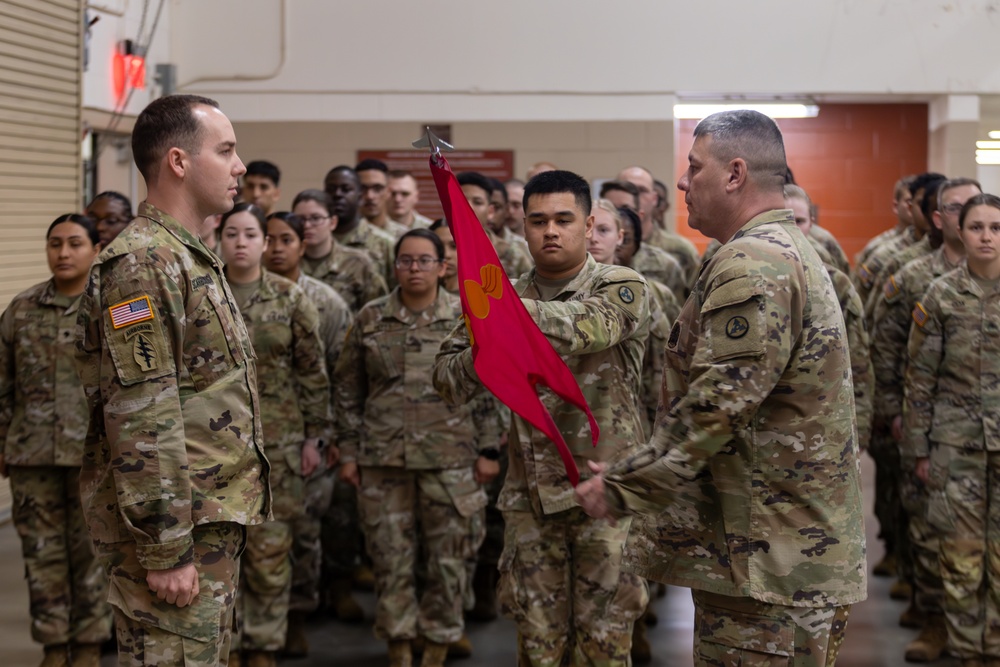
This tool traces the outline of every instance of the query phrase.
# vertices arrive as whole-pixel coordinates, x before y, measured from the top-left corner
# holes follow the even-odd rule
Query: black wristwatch
[[[495,448],[488,448],[480,451],[479,456],[491,461],[498,461],[500,457],[500,453],[499,449],[494,447]]]

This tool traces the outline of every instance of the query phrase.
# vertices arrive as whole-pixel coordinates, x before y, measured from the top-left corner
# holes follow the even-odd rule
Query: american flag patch
[[[928,319],[928,313],[918,301],[912,313],[912,318],[915,323],[922,328],[926,323]]]
[[[148,296],[143,296],[116,305],[109,308],[109,312],[111,317],[113,328],[117,330],[125,326],[136,323],[154,319],[154,315],[152,310],[150,301]]]

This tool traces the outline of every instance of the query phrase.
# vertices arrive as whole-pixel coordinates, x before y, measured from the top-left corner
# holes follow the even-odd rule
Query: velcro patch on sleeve
[[[923,328],[927,321],[929,316],[922,304],[918,302],[912,312],[912,319],[919,327]]]
[[[130,325],[154,319],[154,314],[149,297],[144,295],[109,307],[109,312],[113,328],[117,330]]]
[[[886,301],[891,302],[902,292],[897,282],[895,275],[892,275],[886,282],[884,286],[884,294]]]

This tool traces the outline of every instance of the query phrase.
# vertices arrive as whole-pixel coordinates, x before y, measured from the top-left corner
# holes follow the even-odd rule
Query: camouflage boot
[[[329,593],[329,604],[338,620],[348,623],[361,623],[364,619],[364,612],[351,593],[352,582],[350,578],[335,579],[331,585]]]
[[[247,667],[277,667],[276,653],[269,651],[259,651],[255,650],[248,653],[246,664]]]
[[[76,644],[71,647],[72,657],[72,663],[73,667],[100,667],[101,657],[101,646],[98,644]]]
[[[448,651],[447,653],[449,658],[466,658],[472,656],[472,646],[471,641],[467,634],[463,632],[462,636],[458,641],[448,644]]]
[[[631,657],[634,664],[648,664],[652,661],[651,648],[647,636],[647,625],[644,619],[645,614],[636,620],[633,627],[631,653]]]
[[[306,622],[306,612],[293,611],[288,614],[288,622],[284,652],[285,657],[298,658],[307,657],[309,650],[309,645],[305,630]]]
[[[947,629],[945,623],[944,616],[940,614],[933,614],[927,616],[927,621],[921,629],[918,637],[907,645],[905,651],[905,660],[912,662],[931,662],[937,660],[943,653],[947,645]]]
[[[46,645],[44,651],[44,657],[39,667],[69,667],[69,662],[68,645],[64,644]]]
[[[412,667],[412,654],[411,645],[409,640],[394,640],[389,642],[388,648],[389,660],[389,667]]]
[[[428,640],[427,639],[421,663],[421,667],[443,667],[448,654],[448,644],[441,644]]]

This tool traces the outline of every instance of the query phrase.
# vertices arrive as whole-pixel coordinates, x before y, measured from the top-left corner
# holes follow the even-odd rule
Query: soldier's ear
[[[748,179],[748,167],[746,161],[742,158],[737,157],[730,161],[728,167],[728,178],[726,186],[726,193],[734,192],[744,186]]]
[[[172,174],[178,178],[183,178],[187,170],[187,153],[182,149],[178,147],[171,147],[164,158],[165,166]]]

